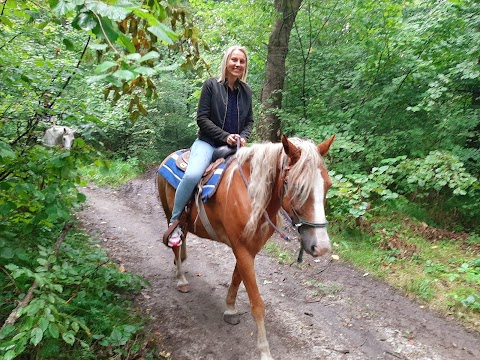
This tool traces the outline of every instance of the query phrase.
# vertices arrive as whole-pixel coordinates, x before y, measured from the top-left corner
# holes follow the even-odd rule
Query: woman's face
[[[227,71],[227,78],[241,78],[243,75],[245,70],[246,64],[246,59],[245,55],[242,51],[238,50],[234,50],[231,54],[231,55],[227,63],[226,69]]]

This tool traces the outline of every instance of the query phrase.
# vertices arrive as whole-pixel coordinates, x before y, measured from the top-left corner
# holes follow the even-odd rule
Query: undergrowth
[[[337,224],[331,236],[338,245],[335,250],[342,259],[404,291],[407,295],[417,299],[423,305],[446,315],[451,315],[470,327],[480,331],[480,237],[475,234],[457,233],[434,228],[398,213],[376,214],[374,218],[355,229],[347,228]]]
[[[131,158],[126,161],[117,159],[113,160],[96,161],[94,164],[80,168],[81,177],[85,180],[94,183],[99,186],[107,186],[111,188],[117,188],[136,177],[144,170],[139,163],[138,159],[134,158]]]
[[[15,309],[16,303],[24,298],[34,283],[38,285],[33,291],[33,298],[19,310],[17,319],[14,324],[4,326],[0,334],[0,358],[4,360],[14,359],[18,356],[39,359],[67,358],[72,359],[126,359],[138,357],[146,359],[160,359],[155,342],[146,335],[143,328],[145,320],[141,315],[134,311],[129,298],[147,284],[142,278],[126,271],[111,261],[104,250],[82,231],[76,230],[69,233],[56,253],[51,246],[38,245],[38,255],[35,262],[38,266],[30,267],[30,261],[18,261],[13,265],[14,254],[0,256],[0,267],[4,276],[8,271],[12,276],[1,278],[4,288],[1,295],[0,317],[3,323],[11,312]],[[29,255],[19,253],[25,260]]]

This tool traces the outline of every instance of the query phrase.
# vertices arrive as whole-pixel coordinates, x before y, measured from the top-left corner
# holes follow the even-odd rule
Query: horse
[[[265,306],[258,288],[254,267],[254,258],[272,235],[280,219],[279,212],[282,208],[298,228],[301,248],[314,257],[321,256],[331,250],[325,211],[326,195],[331,183],[323,157],[327,154],[336,135],[316,145],[310,140],[295,138],[288,138],[283,134],[280,143],[260,143],[240,148],[225,170],[225,174],[215,193],[203,206],[211,226],[214,230],[215,236],[210,233],[202,223],[196,220],[199,213],[197,205],[193,203],[187,215],[183,232],[184,238],[181,246],[172,248],[175,255],[177,289],[182,292],[189,292],[189,285],[182,268],[182,261],[186,259],[186,235],[189,231],[200,237],[221,242],[232,248],[236,261],[226,299],[226,309],[224,313],[224,322],[234,325],[240,322],[235,304],[239,285],[243,282],[249,298],[251,311],[257,327],[257,346],[262,360],[273,360],[267,339],[264,320]],[[175,189],[158,172],[156,178],[158,195],[168,221],[170,222],[175,194]]]
[[[68,127],[62,126],[54,125],[46,130],[43,137],[43,142],[45,146],[50,147],[58,146],[62,147],[66,149],[70,149],[74,140],[74,130]]]

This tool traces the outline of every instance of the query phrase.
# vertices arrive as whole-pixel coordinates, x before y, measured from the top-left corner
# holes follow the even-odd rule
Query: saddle
[[[199,184],[200,187],[207,183],[218,167],[225,162],[227,158],[236,153],[236,149],[226,145],[216,148],[212,156],[212,160],[210,164],[205,171]],[[183,171],[185,171],[188,165],[191,151],[187,150],[180,155],[176,161],[176,166]]]

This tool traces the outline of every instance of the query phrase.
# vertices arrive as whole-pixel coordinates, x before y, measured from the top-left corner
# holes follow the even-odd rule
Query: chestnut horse
[[[257,326],[257,344],[262,360],[272,360],[264,323],[265,306],[258,289],[254,268],[254,258],[273,233],[279,211],[282,207],[298,227],[302,249],[313,256],[321,256],[330,250],[330,242],[326,227],[325,203],[327,190],[332,184],[322,157],[326,155],[335,137],[334,136],[318,145],[310,141],[282,136],[282,142],[258,144],[240,148],[226,170],[225,174],[214,196],[204,204],[204,209],[217,236],[215,240],[230,246],[236,258],[236,262],[226,300],[225,322],[236,324],[240,321],[235,305],[239,285],[243,281],[250,301],[251,311]],[[170,220],[176,190],[161,176],[157,173],[157,182],[159,197],[168,220]],[[181,247],[174,247],[178,291],[185,292],[189,290],[187,280],[182,269],[182,262],[186,257],[186,240]],[[202,222],[197,220],[198,210],[195,203],[187,217],[186,231],[191,232],[202,238],[212,239]]]

